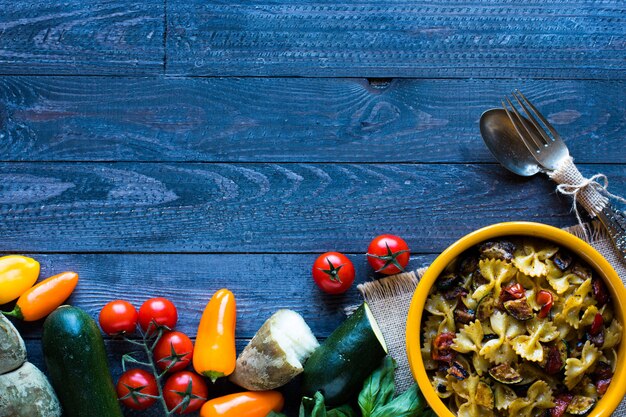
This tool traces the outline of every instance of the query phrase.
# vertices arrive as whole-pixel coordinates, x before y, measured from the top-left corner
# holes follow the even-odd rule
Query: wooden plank
[[[230,1],[172,0],[167,2],[167,73],[219,76],[397,77],[558,78],[624,78],[626,74],[626,4],[621,0],[608,0],[601,3],[591,0],[539,1],[495,0],[476,2],[440,0],[430,1],[395,0],[382,3],[369,0],[354,1],[348,5],[325,0],[293,2],[281,0],[234,3]]]
[[[166,296],[174,302],[179,312],[178,330],[184,332],[194,339],[202,306],[214,291],[226,285],[236,293],[238,305],[237,351],[241,352],[250,339],[267,317],[280,308],[288,307],[300,311],[321,341],[345,319],[344,307],[359,304],[362,300],[356,290],[356,284],[372,278],[372,273],[363,255],[348,255],[356,266],[357,278],[355,284],[347,294],[340,296],[327,296],[318,291],[310,277],[311,264],[316,255],[98,255],[56,255],[34,254],[35,258],[42,263],[42,277],[66,269],[74,269],[81,274],[80,285],[68,302],[85,309],[96,320],[100,307],[112,299],[123,298],[137,306],[149,296]],[[45,371],[40,340],[42,321],[31,323],[15,323],[25,339],[30,361]],[[119,340],[113,340],[105,336],[110,368],[115,382],[122,373],[121,358],[123,354],[135,350],[134,346]],[[289,416],[297,416],[300,396],[298,380],[281,389],[286,397],[286,411]],[[210,389],[211,398],[242,390],[226,381],[220,381]],[[434,255],[412,256],[409,268],[424,266],[434,259]],[[289,272],[275,279],[266,279],[275,268],[286,268]],[[160,416],[158,406],[150,409],[150,416]],[[125,416],[131,417],[143,415],[125,410]]]
[[[323,252],[332,249],[350,253],[363,253],[372,237],[383,232],[398,234],[407,240],[415,253],[436,253],[461,236],[481,226],[507,220],[532,220],[562,226],[574,224],[570,199],[555,195],[553,183],[543,176],[526,179],[515,176],[497,165],[462,165],[414,164],[398,165],[361,164],[259,164],[47,163],[1,163],[0,168],[0,236],[0,251],[55,252],[154,252]],[[585,175],[603,172],[611,179],[611,191],[626,196],[626,172],[623,165],[579,165]]]
[[[263,162],[285,161],[294,162],[494,162],[479,136],[478,119],[484,110],[498,105],[503,94],[519,87],[531,97],[562,134],[578,162],[626,163],[626,152],[615,152],[626,144],[625,81],[416,80],[402,79],[369,84],[365,79],[159,79],[72,77],[0,77],[0,158],[6,161],[21,160],[25,161],[52,160]]]
[[[92,254],[88,255],[57,255],[33,254],[42,266],[41,277],[47,277],[65,270],[74,270],[80,274],[79,285],[68,303],[82,308],[97,320],[100,309],[107,303],[115,299],[124,299],[132,303],[138,309],[146,299],[161,296],[170,299],[176,306],[179,313],[178,330],[195,337],[199,321],[204,307],[214,293],[221,288],[229,288],[236,295],[238,315],[237,336],[243,338],[251,338],[266,319],[281,308],[288,308],[300,312],[318,337],[327,337],[345,318],[344,308],[362,302],[355,284],[373,279],[374,273],[367,263],[365,255],[349,255],[356,268],[357,276],[356,282],[348,292],[340,296],[328,296],[319,291],[311,277],[311,268],[317,254],[299,255],[286,254],[248,255],[244,254],[196,255],[167,254],[147,255]],[[19,329],[25,338],[40,337],[41,322],[31,323],[19,323]],[[409,268],[415,269],[428,264],[435,255],[420,255],[412,258]]]
[[[60,2],[49,2],[33,0],[19,1],[1,0],[0,8],[0,74],[147,74],[162,73],[164,66],[164,7],[162,2],[150,2],[131,0],[101,0],[91,1],[71,0]]]
[[[109,357],[109,365],[113,381],[116,382],[123,372],[121,365],[121,359],[122,355],[135,350],[135,347],[124,342],[105,339],[105,344]],[[300,380],[296,379],[291,383],[279,390],[284,393],[285,400],[285,407],[284,411],[288,417],[297,417],[300,400],[301,396],[300,391]],[[25,340],[28,353],[28,360],[46,372],[46,368],[43,356],[43,352],[40,340]],[[213,398],[232,393],[242,391],[242,389],[226,381],[220,379],[216,384],[211,384],[207,378],[209,386],[209,398]],[[147,411],[140,412],[124,409],[123,412],[126,417],[144,417],[148,415],[151,417],[165,417],[159,406],[155,405]],[[238,351],[242,350],[249,340],[237,339],[237,346]],[[192,417],[198,416],[198,413],[187,414]]]

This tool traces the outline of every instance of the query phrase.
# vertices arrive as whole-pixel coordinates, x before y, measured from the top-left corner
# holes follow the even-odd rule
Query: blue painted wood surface
[[[360,302],[355,287],[341,297],[323,296],[309,278],[311,263],[321,251],[340,250],[350,254],[361,282],[375,278],[363,255],[370,238],[385,231],[404,236],[414,252],[410,267],[424,266],[451,242],[478,227],[503,220],[535,220],[559,226],[575,224],[569,200],[554,193],[554,185],[542,176],[522,180],[498,166],[482,143],[477,124],[481,112],[497,105],[505,93],[519,87],[534,100],[565,138],[584,175],[603,172],[610,177],[610,190],[626,196],[626,3],[620,0],[519,1],[515,0],[350,2],[267,0],[235,3],[225,1],[169,0],[160,3],[130,0],[42,2],[0,0],[0,253],[30,253],[42,262],[42,276],[74,268],[83,278],[71,301],[95,316],[104,303],[114,298],[127,298],[137,305],[150,296],[168,296],[180,307],[180,329],[193,336],[202,308],[214,290],[228,285],[237,294],[239,305],[238,348],[242,348],[270,313],[285,306],[301,312],[321,340],[342,321],[344,307]],[[43,366],[40,344],[41,322],[21,326],[33,363]],[[119,359],[127,347],[121,342],[107,341],[114,378],[120,375]],[[287,387],[289,416],[296,416],[298,382]],[[212,395],[234,390],[223,382]]]
[[[480,138],[476,122],[484,110],[498,105],[504,93],[518,87],[533,98],[564,137],[577,162],[600,163],[626,163],[626,152],[611,151],[622,145],[626,132],[623,113],[626,106],[626,81],[618,80],[433,80],[399,79],[388,80],[285,78],[149,78],[0,76],[0,119],[5,127],[0,144],[0,161],[157,161],[244,162],[410,162],[459,163],[492,162],[493,158]]]
[[[327,0],[307,1],[271,0],[235,3],[231,1],[167,0],[167,72],[171,74],[277,76],[304,76],[431,77],[515,78],[519,77],[550,78],[624,78],[623,62],[624,38],[626,31],[626,4],[620,0],[603,1],[583,0],[534,0],[521,3],[517,0],[464,1],[460,0],[394,0],[382,2],[363,0],[340,3]]]
[[[0,250],[60,252],[198,252],[319,253],[332,249],[352,253],[364,253],[371,238],[385,231],[405,237],[415,253],[436,253],[464,234],[487,224],[525,218],[561,226],[572,223],[569,199],[554,194],[554,185],[544,177],[525,179],[514,176],[495,164],[284,164],[82,163],[0,163],[0,180],[4,185],[0,198],[5,203],[0,212],[5,220],[0,225]],[[611,176],[613,191],[626,195],[626,173],[622,165],[580,165],[583,172],[590,175],[600,171]]]

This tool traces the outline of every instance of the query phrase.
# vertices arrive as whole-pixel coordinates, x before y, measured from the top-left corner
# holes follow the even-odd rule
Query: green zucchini
[[[319,348],[314,351],[307,361],[304,368],[302,389],[304,396],[313,397],[317,391],[323,393],[327,406],[334,406],[341,405],[347,402],[360,390],[365,379],[380,365],[382,360],[387,355],[387,348],[379,328],[368,306],[364,303],[333,332]]]
[[[503,305],[507,313],[513,317],[518,320],[523,321],[529,320],[534,317],[533,311],[530,307],[525,298],[520,299],[505,301]]]
[[[512,367],[508,363],[504,363],[493,367],[489,370],[489,375],[495,380],[503,384],[516,384],[522,381],[522,376]]]
[[[491,292],[480,299],[476,308],[476,318],[481,321],[484,321],[489,319],[493,313],[495,308],[495,300]]]
[[[486,383],[482,381],[477,384],[474,400],[477,404],[486,408],[490,410],[494,410],[494,393],[491,387]]]
[[[552,344],[544,347],[544,359],[539,362],[540,367],[548,374],[553,375],[564,369],[569,355],[569,346],[565,340],[558,340]]]
[[[98,416],[123,417],[108,367],[104,343],[100,332],[94,320],[84,311],[78,308],[69,306],[61,306],[49,315],[44,323],[42,341],[45,362],[48,370],[51,382],[57,393],[66,416],[71,417],[93,417]]]
[[[584,415],[590,412],[592,408],[593,408],[595,404],[595,400],[592,398],[579,395],[575,395],[565,411],[568,413],[574,415]]]
[[[464,368],[462,364],[456,361],[454,361],[450,367],[448,369],[448,375],[450,375],[454,377],[458,380],[464,380],[470,376],[470,373]]]
[[[570,351],[570,347],[567,341],[563,340],[561,340],[561,342],[559,345],[559,350],[562,356],[562,358],[565,362],[569,355]]]

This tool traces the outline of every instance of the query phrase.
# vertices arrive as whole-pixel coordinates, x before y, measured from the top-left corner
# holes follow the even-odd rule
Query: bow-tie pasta
[[[426,303],[421,336],[423,361],[436,391],[452,412],[461,417],[517,417],[585,415],[605,393],[611,381],[617,360],[617,350],[622,337],[623,326],[615,317],[609,291],[601,277],[587,265],[567,251],[549,242],[533,239],[512,237],[508,239],[485,242],[467,251],[448,266],[433,286]]]
[[[555,246],[533,243],[526,241],[517,247],[513,261],[513,263],[521,273],[534,277],[546,276],[548,269],[547,260],[554,256],[559,249]]]
[[[538,409],[543,410],[552,408],[555,406],[551,389],[546,382],[539,380],[532,384],[524,398],[518,398],[509,405],[509,417],[531,417],[542,413],[534,413],[534,411]]]

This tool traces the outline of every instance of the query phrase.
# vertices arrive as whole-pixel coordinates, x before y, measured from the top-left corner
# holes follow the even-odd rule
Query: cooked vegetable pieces
[[[422,355],[433,385],[441,398],[447,400],[450,409],[462,417],[540,415],[547,410],[553,416],[587,414],[606,391],[611,381],[616,358],[616,349],[621,340],[623,325],[614,317],[610,294],[603,280],[579,259],[553,244],[537,239],[514,238],[487,242],[469,250],[445,269],[435,283],[425,305],[426,312],[422,326]]]

